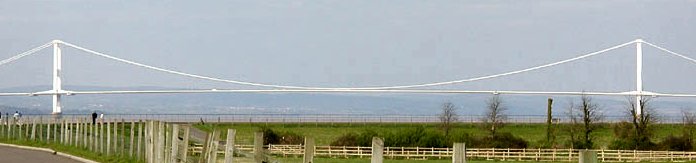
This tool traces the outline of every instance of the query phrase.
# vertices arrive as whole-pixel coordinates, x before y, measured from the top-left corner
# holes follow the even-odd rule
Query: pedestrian
[[[13,115],[14,123],[17,124],[18,124],[20,115],[18,111],[16,111]]]
[[[96,122],[96,120],[98,115],[97,114],[95,110],[92,114],[92,120],[94,126]]]

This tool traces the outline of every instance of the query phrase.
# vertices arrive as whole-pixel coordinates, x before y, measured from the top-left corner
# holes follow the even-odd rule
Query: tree
[[[694,132],[696,132],[696,125],[695,127],[696,121],[696,114],[683,110],[682,113],[682,122],[684,126],[683,127],[683,137],[687,137],[690,142],[693,142]]]
[[[450,102],[447,102],[442,105],[441,115],[440,113],[439,118],[441,122],[441,128],[444,132],[446,137],[448,136],[453,125],[457,120],[458,122],[458,116],[456,112],[457,108],[455,105]]]
[[[637,111],[636,104],[632,99],[628,99],[627,111],[630,119],[633,126],[634,134],[631,139],[633,141],[633,145],[635,149],[648,149],[653,148],[654,144],[650,139],[652,136],[652,125],[658,122],[657,115],[653,107],[649,105],[651,98],[645,97],[638,103],[642,108],[640,113]]]
[[[584,96],[584,94],[581,98],[581,104],[579,110],[582,114],[583,132],[583,138],[582,142],[585,148],[592,148],[593,144],[592,137],[592,132],[598,127],[597,124],[603,117],[601,113],[600,109],[597,104],[595,104],[589,96]]]
[[[495,135],[497,130],[504,125],[504,121],[507,119],[507,115],[503,112],[507,110],[507,108],[503,106],[503,102],[499,95],[494,95],[494,96],[487,100],[487,106],[485,115],[482,120],[483,122],[484,128],[489,131],[490,135],[493,136]]]
[[[591,97],[583,95],[580,99],[580,105],[575,105],[572,101],[566,113],[569,118],[570,118],[569,133],[571,141],[571,145],[573,148],[584,149],[590,149],[594,146],[592,133],[599,127],[597,123],[601,121],[604,117],[601,113],[601,108],[597,104],[593,102]]]

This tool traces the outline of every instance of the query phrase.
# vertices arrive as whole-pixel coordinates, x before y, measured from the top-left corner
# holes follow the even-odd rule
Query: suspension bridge
[[[53,51],[53,85],[51,90],[36,92],[0,92],[0,96],[53,96],[53,114],[61,114],[62,107],[61,100],[63,96],[104,94],[167,94],[190,93],[270,93],[275,92],[298,93],[385,93],[434,94],[518,94],[541,95],[590,95],[613,96],[630,96],[635,98],[637,113],[642,113],[639,103],[644,96],[657,97],[696,97],[696,94],[673,93],[643,90],[643,44],[664,52],[663,54],[671,55],[691,62],[696,64],[696,59],[684,55],[640,39],[631,41],[564,60],[501,73],[457,80],[405,85],[376,86],[366,87],[319,87],[275,84],[227,79],[190,73],[146,64],[121,58],[59,40],[52,41],[1,61],[0,66],[5,65],[34,54],[44,49],[52,47]],[[635,90],[624,92],[549,91],[479,90],[435,89],[427,89],[438,86],[451,85],[497,78],[541,70],[599,55],[610,51],[631,46],[635,46],[636,65],[635,70],[636,75]],[[165,73],[203,80],[256,87],[260,89],[188,89],[166,90],[92,91],[84,91],[66,90],[62,88],[62,47],[73,48],[87,53],[126,64]]]

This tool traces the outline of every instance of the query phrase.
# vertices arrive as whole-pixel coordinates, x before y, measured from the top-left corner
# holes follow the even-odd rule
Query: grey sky
[[[280,84],[318,86],[369,86],[410,84],[454,80],[519,69],[569,58],[640,38],[696,58],[696,1],[419,1],[0,1],[0,58],[6,58],[54,39],[59,39],[99,51],[148,64],[189,72],[231,79]],[[578,91],[587,90],[622,91],[634,89],[634,47],[629,47],[579,62],[523,75],[440,88],[474,89]],[[233,85],[207,82],[164,74],[113,62],[71,49],[64,49],[65,84],[108,86],[154,86],[204,88],[247,88]],[[645,89],[663,92],[696,93],[696,65],[676,58],[660,54],[656,50],[646,48]],[[0,68],[0,87],[50,85],[51,51],[45,50],[40,54]]]

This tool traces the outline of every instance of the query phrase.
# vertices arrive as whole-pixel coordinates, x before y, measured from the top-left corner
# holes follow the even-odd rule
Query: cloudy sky
[[[570,58],[641,38],[683,54],[696,58],[696,1],[392,1],[82,1],[71,0],[67,1],[0,1],[0,58],[7,58],[54,39],[58,39],[98,51],[147,64],[198,74],[230,79],[276,84],[335,87],[400,85],[455,80],[510,71]],[[437,88],[448,88],[477,90],[626,91],[635,88],[635,47],[629,46],[621,49],[573,63],[520,75]],[[66,84],[122,87],[137,86],[158,86],[184,88],[250,88],[242,86],[204,81],[160,73],[115,62],[72,49],[64,48],[64,80]],[[696,64],[666,55],[654,49],[645,48],[645,88],[656,92],[677,93],[696,93]],[[0,67],[0,88],[23,86],[51,85],[51,50],[47,49],[36,55]]]

